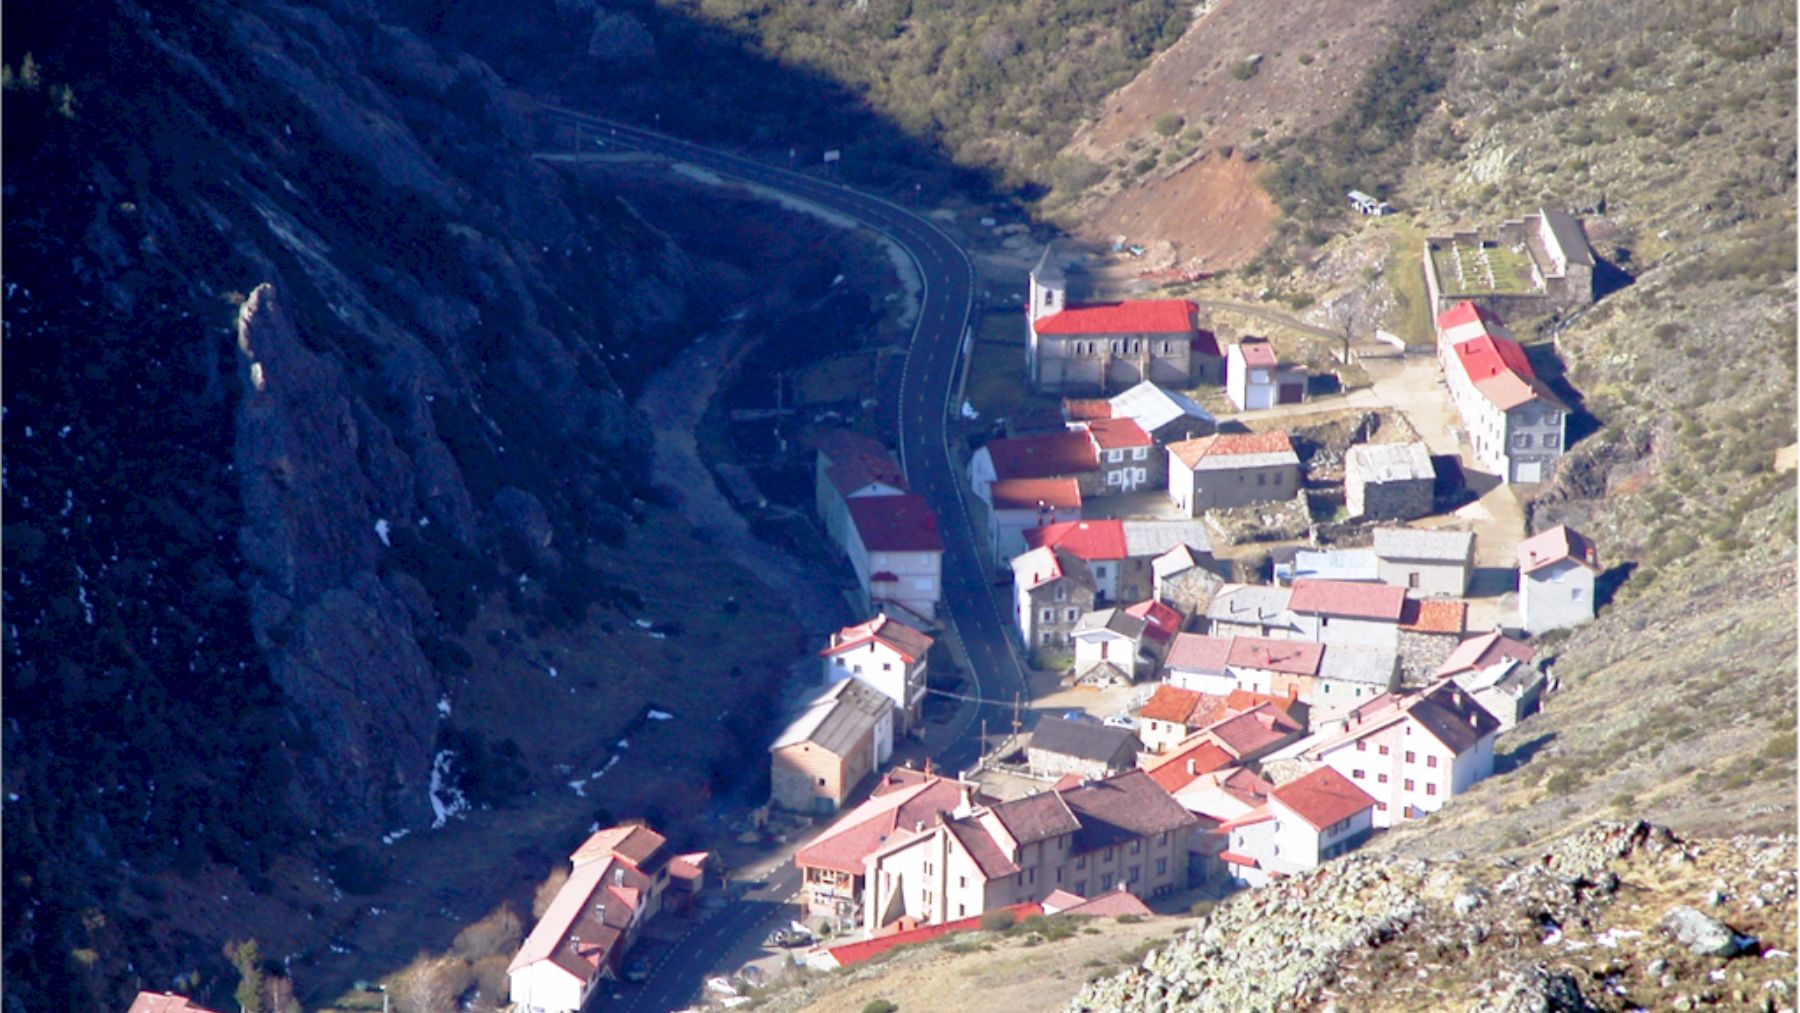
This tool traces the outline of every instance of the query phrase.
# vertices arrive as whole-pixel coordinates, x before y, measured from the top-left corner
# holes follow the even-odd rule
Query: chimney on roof
[[[915,832],[922,832],[925,824],[923,820],[915,820]]]
[[[1187,772],[1189,776],[1197,776],[1196,763],[1195,759],[1189,757],[1186,762]]]
[[[623,885],[623,877],[624,869],[621,867],[616,867],[613,871],[613,882],[615,886],[619,886]]]

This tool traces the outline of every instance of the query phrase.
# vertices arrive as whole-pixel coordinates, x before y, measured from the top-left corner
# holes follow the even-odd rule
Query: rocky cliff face
[[[1126,974],[1091,983],[1070,1008],[1075,1011],[1461,1009],[1503,1011],[1730,1008],[1775,1010],[1793,1008],[1795,875],[1792,837],[1685,842],[1664,829],[1641,823],[1600,825],[1560,839],[1525,861],[1454,856],[1435,861],[1356,855],[1236,897]]]
[[[150,875],[229,866],[256,887],[277,856],[431,820],[427,787],[448,711],[439,702],[471,679],[460,637],[472,628],[578,626],[593,605],[631,598],[608,563],[645,511],[645,434],[627,400],[635,385],[720,310],[705,258],[690,258],[616,196],[534,164],[531,108],[481,64],[381,21],[377,3],[76,3],[22,9],[6,32],[5,431],[5,815],[8,1008],[87,1007],[102,976],[114,984],[151,926],[108,916],[113,898]]]

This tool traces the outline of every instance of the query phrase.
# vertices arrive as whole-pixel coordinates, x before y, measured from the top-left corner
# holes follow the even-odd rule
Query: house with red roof
[[[851,678],[862,682],[889,698],[895,709],[895,732],[901,735],[909,734],[919,726],[921,708],[927,685],[927,656],[935,638],[890,616],[878,615],[866,622],[843,628],[831,635],[829,643],[818,655],[824,660],[824,677],[827,684]]]
[[[1048,478],[1014,478],[995,481],[988,486],[986,524],[989,551],[997,566],[1027,550],[1023,534],[1027,530],[1061,522],[1076,521],[1083,518],[1084,496],[1077,478],[1064,476]]]
[[[1162,488],[1164,481],[1164,456],[1155,445],[1151,436],[1134,420],[1127,418],[1094,419],[1080,424],[1090,441],[1100,469],[1100,489],[1108,493],[1130,493],[1142,489]]]
[[[1184,889],[1187,883],[1188,831],[1197,821],[1143,771],[1134,769],[1099,780],[1072,780],[1049,791],[975,808],[934,823],[899,829],[864,861],[864,928],[873,936],[896,922],[928,925],[976,917],[985,911],[1025,902],[1040,903],[1057,890],[1093,897],[1122,887],[1143,898]]]
[[[1287,606],[1299,638],[1321,643],[1361,645],[1376,647],[1392,652],[1397,651],[1399,626],[1406,614],[1407,591],[1404,587],[1348,581],[1301,579],[1292,584]]]
[[[1151,655],[1160,663],[1186,620],[1182,613],[1158,600],[1151,598],[1127,607],[1125,613],[1144,621],[1145,628],[1139,649]]]
[[[1463,640],[1467,628],[1468,602],[1460,599],[1409,599],[1399,630],[1400,677],[1402,682],[1413,685],[1421,685],[1434,680],[1437,672]]]
[[[1227,349],[1225,365],[1225,387],[1229,399],[1241,411],[1264,409],[1280,404],[1300,403],[1305,399],[1306,373],[1299,367],[1280,363],[1273,347],[1266,338],[1247,336]]]
[[[1293,498],[1299,491],[1301,478],[1300,461],[1286,432],[1275,431],[1266,433],[1218,434],[1172,443],[1166,448],[1169,497],[1179,509],[1194,517],[1209,509],[1223,509]]]
[[[1030,274],[1026,307],[1026,373],[1031,388],[1045,392],[1105,392],[1122,390],[1145,381],[1180,388],[1221,381],[1222,362],[1215,336],[1199,327],[1197,306],[1189,300],[1168,299],[1096,303],[1070,303],[1066,254],[1052,243]]]
[[[706,853],[671,855],[664,837],[644,826],[627,824],[594,832],[571,856],[572,871],[508,967],[510,1001],[520,1008],[557,1013],[574,1013],[584,1007],[601,980],[617,977],[624,956],[646,922],[665,907],[665,895],[690,897],[701,889],[713,859]]]
[[[1522,346],[1496,325],[1498,319],[1485,311],[1475,312],[1471,304],[1460,303],[1438,317],[1439,351],[1447,386],[1476,460],[1506,482],[1535,483],[1547,480],[1554,465],[1566,450],[1566,420],[1568,408],[1536,375]]]
[[[927,774],[908,783],[878,784],[871,798],[847,812],[795,854],[795,863],[802,876],[801,902],[808,917],[824,918],[840,930],[851,930],[861,924],[865,872],[864,860],[903,828],[919,831],[944,819],[968,813],[977,800],[974,784]]]
[[[1116,519],[1096,519],[1056,523],[1024,532],[1023,536],[1028,549],[1049,547],[1068,554],[1087,568],[1092,579],[1096,603],[1135,602],[1149,595],[1152,583],[1148,557],[1132,557],[1123,521]]]
[[[832,430],[818,440],[815,466],[815,506],[827,533],[835,544],[844,545],[850,524],[847,502],[858,497],[900,495],[908,491],[902,469],[878,440],[845,430]]]
[[[1390,692],[1344,713],[1335,729],[1322,734],[1304,750],[1304,758],[1332,767],[1375,798],[1374,827],[1385,827],[1432,812],[1493,773],[1493,743],[1501,725],[1469,692],[1452,682],[1441,682],[1428,689]]]
[[[1452,679],[1482,670],[1503,661],[1531,662],[1535,655],[1535,649],[1527,643],[1508,637],[1497,630],[1460,642],[1433,675],[1437,679]]]
[[[1085,430],[1066,430],[990,440],[973,452],[967,469],[971,492],[985,503],[991,503],[990,488],[995,483],[1011,480],[1073,478],[1084,496],[1097,494],[1102,490],[1100,468],[1092,439]]]
[[[1220,856],[1233,878],[1250,886],[1262,885],[1274,877],[1302,872],[1355,848],[1372,834],[1375,798],[1327,765],[1270,790],[1265,804],[1220,826],[1217,830],[1228,837],[1227,848]]]
[[[1591,539],[1563,524],[1526,538],[1518,544],[1520,625],[1533,635],[1590,622],[1595,614],[1594,587],[1600,569],[1595,546]]]
[[[943,545],[935,517],[922,496],[905,494],[901,495],[856,497],[848,501],[849,527],[842,545],[857,576],[866,612],[898,611],[903,618],[925,624],[935,623],[940,603]]]

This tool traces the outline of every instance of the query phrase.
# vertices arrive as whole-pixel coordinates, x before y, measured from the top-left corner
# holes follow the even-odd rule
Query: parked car
[[[631,957],[625,966],[624,975],[625,979],[630,982],[642,982],[650,976],[651,970],[651,962],[648,957],[641,955]]]
[[[1132,730],[1136,730],[1139,725],[1138,720],[1127,713],[1116,713],[1106,717],[1103,723],[1107,726]]]
[[[783,948],[790,948],[810,945],[813,940],[811,934],[790,928],[782,928],[772,932],[766,937],[765,944]]]

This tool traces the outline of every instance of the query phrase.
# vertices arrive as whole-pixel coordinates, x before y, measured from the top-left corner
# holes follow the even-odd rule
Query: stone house
[[[1441,599],[1419,600],[1409,598],[1399,630],[1398,650],[1401,682],[1407,685],[1423,685],[1438,677],[1438,673],[1460,644],[1466,629],[1468,606],[1466,601]]]
[[[1136,680],[1148,666],[1148,660],[1141,655],[1147,624],[1145,619],[1129,614],[1124,608],[1111,607],[1082,614],[1069,634],[1074,646],[1074,674],[1078,681],[1097,666],[1110,666],[1128,683]]]
[[[1024,645],[1035,657],[1047,652],[1068,651],[1071,647],[1070,634],[1081,615],[1095,609],[1096,595],[1094,579],[1085,563],[1067,551],[1045,546],[1018,555],[1011,562],[1014,578],[1014,618]]]
[[[1204,614],[1225,582],[1214,569],[1225,565],[1184,545],[1177,545],[1152,560],[1153,595],[1158,601],[1165,602],[1184,615]]]
[[[1542,671],[1530,663],[1507,658],[1503,658],[1488,666],[1458,675],[1452,681],[1473,696],[1477,702],[1497,719],[1500,731],[1505,732],[1538,710],[1546,679]]]
[[[854,679],[845,679],[813,691],[790,714],[786,726],[769,747],[771,759],[771,803],[780,808],[807,813],[834,813],[864,780],[888,761],[893,749],[893,704],[881,691]]]
[[[1221,382],[1221,360],[1215,338],[1198,326],[1196,304],[1176,299],[1081,304],[1068,302],[1068,281],[1062,256],[1052,244],[1030,274],[1026,310],[1027,332],[1026,361],[1027,381],[1033,389],[1049,393],[1118,391],[1146,381],[1176,387]]]
[[[1591,621],[1594,615],[1595,579],[1600,571],[1595,546],[1587,537],[1563,524],[1524,539],[1517,547],[1519,563],[1519,603],[1521,626],[1534,635]]]
[[[1086,721],[1071,720],[1053,715],[1040,717],[1030,736],[1026,757],[1033,777],[1049,779],[1072,775],[1082,778],[1102,778],[1135,767],[1140,745],[1137,735],[1132,730]]]
[[[1410,595],[1421,597],[1458,597],[1466,594],[1473,575],[1475,563],[1475,535],[1472,531],[1428,530],[1409,528],[1377,528],[1373,534],[1378,573],[1382,583],[1407,589]]]
[[[1292,499],[1300,490],[1301,474],[1299,460],[1285,431],[1248,434],[1221,434],[1170,444],[1167,449],[1168,492],[1176,507],[1193,517],[1208,509],[1222,509]]]
[[[1100,490],[1105,493],[1130,493],[1142,489],[1158,489],[1166,486],[1165,455],[1154,444],[1152,438],[1133,420],[1126,418],[1111,418],[1090,421],[1081,425],[1092,443],[1094,455],[1101,472]]]
[[[1392,444],[1356,444],[1347,449],[1345,460],[1346,509],[1352,518],[1394,520],[1407,520],[1427,516],[1433,512],[1435,473],[1426,444],[1416,442]]]
[[[1126,535],[1126,522],[1115,519],[1096,519],[1059,523],[1027,531],[1024,536],[1027,545],[1033,549],[1051,547],[1080,561],[1090,573],[1098,606],[1120,602],[1129,603],[1139,601],[1149,596],[1152,587],[1151,554],[1134,555]]]
[[[1242,635],[1279,639],[1299,638],[1303,634],[1289,606],[1293,588],[1248,584],[1226,584],[1217,592],[1205,613],[1208,632],[1219,637]]]

